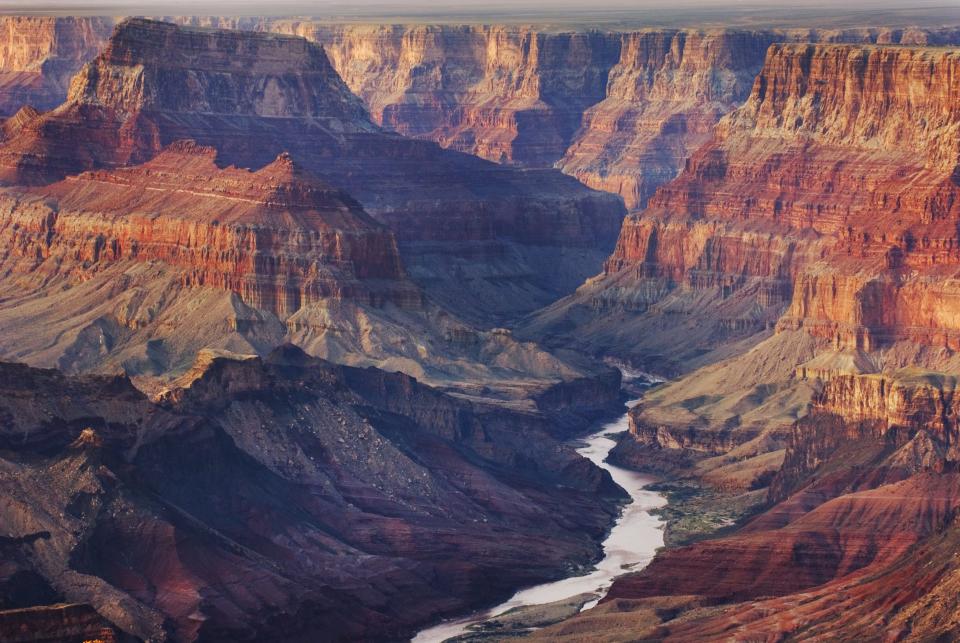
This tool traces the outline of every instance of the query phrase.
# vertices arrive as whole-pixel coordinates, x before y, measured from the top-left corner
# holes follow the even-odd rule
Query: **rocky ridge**
[[[193,370],[152,402],[123,378],[88,376],[73,378],[20,365],[0,364],[0,414],[3,418],[1,485],[4,489],[0,610],[66,601],[81,605],[59,630],[100,627],[122,639],[175,640],[256,638],[281,633],[289,640],[308,640],[321,627],[332,639],[401,637],[426,620],[510,593],[515,586],[550,578],[597,556],[597,543],[614,514],[618,490],[604,473],[553,440],[546,418],[498,409],[480,408],[432,390],[403,375],[336,366],[285,346],[266,358],[234,359],[206,352]],[[52,628],[56,609],[40,616]],[[3,628],[16,615],[0,611]],[[534,556],[522,543],[538,543]]]
[[[362,105],[332,69],[322,48],[294,36],[179,27],[135,18],[118,26],[106,50],[77,75],[65,104],[17,126],[16,132],[0,145],[0,173],[9,183],[46,183],[84,170],[144,162],[175,141],[188,138],[217,149],[221,163],[256,168],[269,164],[281,153],[288,153],[304,170],[353,195],[369,214],[394,230],[411,277],[447,307],[488,322],[524,312],[568,290],[588,275],[613,241],[623,212],[615,197],[588,190],[554,170],[522,172],[384,132],[369,120]]]

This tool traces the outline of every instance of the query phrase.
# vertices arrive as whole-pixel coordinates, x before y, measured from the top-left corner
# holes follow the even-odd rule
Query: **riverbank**
[[[595,432],[577,443],[577,451],[601,468],[607,470],[615,482],[629,494],[631,502],[627,504],[603,544],[604,556],[588,574],[570,577],[521,590],[507,601],[495,607],[458,620],[448,621],[422,631],[413,639],[414,643],[436,643],[449,640],[480,640],[494,636],[504,638],[522,635],[534,627],[540,627],[560,621],[596,604],[606,593],[616,577],[641,569],[650,562],[658,549],[663,546],[664,522],[653,512],[667,503],[665,497],[648,488],[656,479],[606,462],[607,456],[617,443],[612,435],[626,431],[629,416],[625,413],[614,421],[606,423]]]

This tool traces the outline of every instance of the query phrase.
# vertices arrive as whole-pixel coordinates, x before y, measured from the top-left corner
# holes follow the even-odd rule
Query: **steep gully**
[[[614,482],[629,494],[630,500],[603,543],[604,556],[588,574],[570,577],[522,589],[506,601],[492,608],[458,619],[448,620],[422,630],[412,639],[412,643],[439,643],[468,633],[473,629],[482,629],[484,622],[518,609],[533,606],[539,606],[580,597],[584,600],[582,610],[589,609],[605,596],[616,578],[630,572],[636,572],[648,565],[664,542],[663,532],[664,522],[651,511],[666,505],[666,499],[657,492],[647,489],[654,478],[610,463],[606,459],[617,443],[610,435],[627,430],[629,425],[629,411],[614,420],[604,424],[599,430],[578,441],[577,452],[601,468],[609,472]],[[642,387],[646,388],[657,380],[643,381]],[[632,408],[639,400],[634,400],[627,405]],[[630,375],[625,373],[625,379],[632,379]]]

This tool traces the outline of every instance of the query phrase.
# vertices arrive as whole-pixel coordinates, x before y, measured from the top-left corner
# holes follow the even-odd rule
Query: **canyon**
[[[682,377],[649,395],[631,411],[631,427],[614,454],[618,462],[675,476],[680,472],[726,492],[727,502],[752,504],[715,536],[662,551],[644,571],[619,578],[599,606],[531,637],[548,640],[670,640],[866,638],[901,637],[909,640],[956,636],[953,602],[942,594],[956,572],[949,552],[955,541],[955,277],[957,273],[958,113],[957,52],[951,48],[832,44],[772,44],[746,103],[719,122],[711,139],[691,156],[679,177],[659,189],[644,212],[629,216],[602,275],[538,316],[529,332],[563,328],[562,319],[578,319],[578,329],[595,329],[582,345],[601,354],[631,333],[658,332],[654,342],[633,347],[635,364],[679,373]],[[669,313],[692,332],[669,335],[662,317]]]
[[[0,339],[7,357],[76,372],[95,370],[161,379],[139,385],[153,387],[188,368],[198,350],[205,347],[261,355],[287,340],[336,361],[403,371],[436,385],[457,387],[462,393],[543,405],[564,404],[577,386],[600,394],[585,406],[588,415],[617,397],[615,373],[574,356],[555,356],[489,323],[519,305],[527,307],[582,275],[611,239],[623,212],[616,199],[581,187],[552,169],[531,175],[381,131],[333,71],[321,48],[298,37],[190,28],[136,18],[119,25],[105,50],[75,76],[67,102],[48,112],[15,115],[0,150],[10,186],[3,192],[4,294],[0,315],[11,330]],[[176,59],[164,59],[159,52],[170,46],[181,51]],[[567,260],[566,270],[551,269],[560,256]],[[195,330],[190,336],[177,332],[184,324]]]
[[[611,572],[612,586],[596,607],[538,624],[533,640],[948,639],[960,632],[956,614],[958,347],[960,343],[960,30],[943,28],[731,28],[572,29],[562,26],[342,23],[290,18],[139,18],[113,21],[7,20],[0,89],[0,325],[0,484],[3,488],[0,580],[0,634],[18,627],[115,640],[309,640],[320,629],[339,640],[406,638],[432,623],[505,600],[521,587],[588,573],[627,499],[604,468],[654,474],[670,505],[660,510],[666,546],[649,563]],[[623,409],[623,390],[641,395],[602,468],[578,455],[568,440]],[[664,382],[638,394],[620,371]]]
[[[0,363],[3,518],[0,624],[35,604],[75,604],[72,628],[97,627],[139,640],[256,639],[267,635],[309,641],[320,627],[331,638],[395,638],[412,633],[413,624],[509,593],[514,586],[552,578],[562,569],[590,561],[621,494],[608,475],[557,444],[546,418],[456,400],[403,375],[333,365],[285,345],[264,358],[239,359],[207,351],[180,380],[150,400],[120,376],[64,376],[56,371]],[[38,624],[55,625],[53,607],[35,617]]]

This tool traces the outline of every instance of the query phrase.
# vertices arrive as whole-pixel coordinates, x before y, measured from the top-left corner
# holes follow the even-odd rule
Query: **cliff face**
[[[562,156],[580,122],[583,110],[603,97],[609,71],[619,54],[619,36],[595,32],[561,33],[498,25],[482,26],[429,25],[421,26],[330,25],[280,21],[270,28],[290,31],[322,43],[336,68],[351,89],[363,98],[375,121],[393,131],[438,142],[443,146],[498,162],[534,167],[549,167]]]
[[[946,595],[955,587],[958,568],[949,551],[957,544],[957,421],[956,376],[906,369],[886,374],[834,374],[815,396],[809,413],[793,425],[783,465],[770,488],[768,508],[730,535],[663,552],[644,571],[617,580],[601,607],[588,617],[592,631],[629,630],[632,636],[680,641],[707,638],[769,639],[849,633],[855,637],[889,635],[894,632],[913,637],[952,636],[956,631],[955,619],[948,615],[956,603]],[[582,632],[587,616],[541,634],[548,639]],[[672,601],[673,609],[650,615]],[[710,604],[709,613],[695,611]]]
[[[13,252],[4,263],[42,284],[66,268],[91,273],[125,261],[160,262],[179,269],[184,286],[208,286],[235,292],[249,305],[285,317],[322,298],[353,299],[377,306],[389,301],[402,306],[419,307],[420,293],[405,279],[393,234],[371,219],[350,197],[298,171],[291,159],[285,155],[256,172],[215,166],[216,151],[187,142],[173,145],[148,163],[130,168],[85,173],[34,192],[5,195],[4,245]]]
[[[582,288],[580,294],[542,317],[541,324],[554,325],[573,309],[597,300],[629,303],[621,293],[640,289],[653,277],[690,290],[720,289],[724,298],[748,294],[760,306],[789,303],[779,330],[800,328],[841,348],[870,350],[904,340],[930,346],[956,347],[954,274],[960,258],[955,227],[960,191],[956,177],[960,115],[956,77],[959,58],[950,49],[841,45],[773,45],[746,104],[721,121],[712,139],[691,156],[682,175],[659,190],[645,211],[626,219],[615,251],[606,264],[604,278]]]
[[[12,183],[46,183],[80,171],[143,162],[176,140],[188,138],[217,149],[222,163],[255,168],[270,164],[280,153],[288,153],[304,170],[353,195],[372,216],[393,229],[411,276],[443,304],[463,314],[489,319],[515,315],[570,289],[594,270],[595,262],[613,242],[623,211],[614,197],[589,190],[556,171],[521,172],[382,131],[367,116],[362,105],[332,69],[321,47],[294,36],[186,28],[144,20],[129,20],[118,27],[104,53],[77,74],[67,103],[41,116],[22,118],[0,146],[0,175]]]
[[[882,447],[894,453],[883,466],[876,466],[871,474],[876,480],[927,471],[952,470],[960,456],[957,451],[958,426],[957,422],[960,400],[956,399],[956,376],[905,369],[887,374],[833,374],[813,401],[810,415],[793,427],[784,464],[771,485],[770,498],[779,502],[806,485],[818,469],[852,444],[871,445],[864,450],[868,453]]]
[[[619,492],[606,475],[557,443],[546,430],[550,423],[525,413],[480,410],[398,374],[333,366],[287,346],[266,359],[236,361],[209,355],[155,402],[147,399],[123,378],[71,377],[18,365],[0,364],[0,400],[4,539],[0,539],[0,627],[6,632],[32,625],[56,638],[93,633],[150,640],[243,639],[278,635],[291,639],[308,638],[321,628],[332,639],[404,638],[419,625],[447,613],[503,598],[517,587],[562,574],[567,565],[592,559],[612,517]],[[38,604],[14,605],[28,599],[26,579],[32,579]],[[58,601],[83,604],[58,610]]]
[[[766,49],[782,33],[737,31],[703,32],[687,31],[650,31],[623,34],[619,61],[610,71],[604,99],[585,111],[581,128],[559,164],[560,168],[588,185],[622,195],[629,210],[643,207],[656,188],[674,178],[689,155],[709,139],[718,120],[744,101],[762,64]]]
[[[93,17],[51,17],[5,16],[0,19],[0,117],[12,114],[26,104],[41,110],[50,109],[63,101],[71,78],[83,64],[95,56],[109,35],[111,25],[108,19]]]

